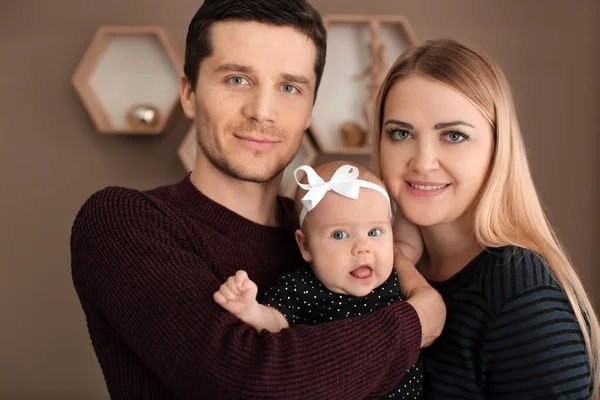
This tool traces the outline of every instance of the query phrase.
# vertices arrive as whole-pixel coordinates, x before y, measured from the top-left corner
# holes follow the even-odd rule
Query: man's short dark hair
[[[197,83],[200,63],[205,58],[210,56],[213,50],[210,35],[213,22],[225,20],[254,21],[276,26],[289,26],[304,34],[313,41],[317,49],[317,56],[315,62],[315,71],[316,77],[315,96],[321,80],[325,64],[327,35],[320,14],[305,0],[205,0],[194,16],[190,23],[187,35],[186,43],[184,73],[191,86],[195,90]]]

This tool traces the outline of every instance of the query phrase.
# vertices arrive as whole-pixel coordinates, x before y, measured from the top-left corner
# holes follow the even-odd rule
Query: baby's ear
[[[309,250],[307,238],[305,234],[301,229],[297,229],[295,232],[295,237],[302,255],[303,259],[307,262],[311,262],[312,260],[312,256]]]

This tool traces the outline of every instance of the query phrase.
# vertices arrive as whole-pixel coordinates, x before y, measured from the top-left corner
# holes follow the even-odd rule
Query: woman
[[[374,164],[406,219],[420,227],[424,242],[424,254],[418,267],[420,271],[443,296],[447,307],[447,320],[443,333],[433,345],[422,352],[425,374],[425,398],[598,399],[600,332],[598,321],[579,279],[556,238],[544,214],[531,177],[509,87],[500,69],[485,55],[470,47],[451,40],[436,40],[410,49],[396,61],[381,87],[375,107]]]

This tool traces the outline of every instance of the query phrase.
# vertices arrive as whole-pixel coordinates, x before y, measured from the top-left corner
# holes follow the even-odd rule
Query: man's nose
[[[252,93],[250,98],[244,109],[244,115],[248,118],[262,124],[276,121],[277,114],[275,94],[270,90],[262,88],[258,88]]]

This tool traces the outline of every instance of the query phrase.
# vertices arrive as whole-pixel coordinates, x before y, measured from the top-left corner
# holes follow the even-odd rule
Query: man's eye
[[[242,77],[238,76],[233,77],[229,78],[229,82],[234,84],[235,85],[239,85],[246,84],[248,83],[246,79]]]
[[[335,231],[333,234],[333,238],[337,240],[340,240],[345,238],[349,236],[348,235],[346,232],[340,231]]]
[[[282,86],[282,88],[284,92],[294,94],[299,92],[299,90],[295,87],[291,85],[287,84],[286,84]]]
[[[368,236],[373,236],[371,237],[380,236],[382,233],[381,229],[377,228],[373,228],[368,232]]]

